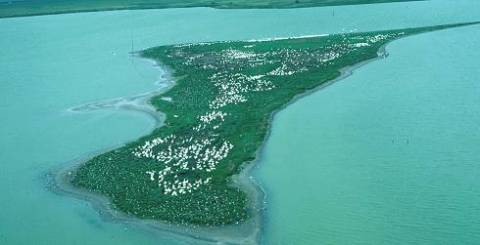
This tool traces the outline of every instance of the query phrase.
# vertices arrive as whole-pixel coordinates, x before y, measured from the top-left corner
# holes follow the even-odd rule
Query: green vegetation
[[[248,219],[252,212],[250,202],[246,193],[231,184],[231,176],[240,172],[242,164],[253,160],[269,129],[272,113],[285,106],[296,97],[340,76],[342,69],[376,57],[379,49],[392,40],[409,35],[468,24],[460,24],[400,30],[264,41],[208,43],[158,47],[145,50],[142,55],[171,68],[177,84],[166,92],[151,99],[153,106],[167,115],[165,125],[154,130],[151,134],[112,151],[97,156],[89,160],[76,169],[70,180],[73,186],[107,196],[114,207],[126,213],[143,218],[155,219],[179,224],[202,225],[210,226],[237,223]],[[291,163],[293,172],[302,163]]]
[[[225,8],[231,9],[250,8],[289,8],[312,7],[339,5],[367,4],[391,2],[418,1],[423,0],[84,0],[80,1],[76,0],[44,0],[40,1],[32,0],[15,0],[8,2],[0,2],[0,18],[11,17],[41,15],[80,12],[85,12],[115,10],[136,9],[150,9],[173,8],[202,7]]]

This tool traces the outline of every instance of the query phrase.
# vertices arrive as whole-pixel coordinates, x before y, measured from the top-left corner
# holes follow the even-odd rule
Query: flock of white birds
[[[257,54],[251,51],[228,49],[218,53],[216,62],[206,62],[202,54],[183,57],[186,64],[205,69],[213,69],[217,72],[209,78],[217,92],[216,96],[209,104],[209,111],[198,117],[198,124],[192,127],[196,134],[187,138],[172,134],[165,137],[159,137],[146,141],[143,145],[136,148],[133,153],[136,157],[154,159],[157,163],[153,168],[158,168],[146,172],[148,178],[152,181],[156,181],[163,190],[163,194],[175,196],[190,193],[211,182],[212,177],[199,177],[216,170],[219,163],[228,156],[234,146],[228,141],[221,138],[215,131],[220,128],[229,114],[221,110],[225,107],[247,102],[250,93],[268,91],[276,88],[275,84],[268,80],[268,76],[288,76],[309,70],[303,63],[307,61],[313,61],[319,64],[330,62],[355,49],[369,46],[377,42],[390,38],[392,34],[381,34],[360,39],[353,43],[346,40],[328,47],[322,52],[307,53],[303,51],[284,49]],[[266,74],[254,75],[247,75],[237,71],[233,72],[219,69],[227,64],[234,65],[240,63],[249,67],[274,63],[278,63],[277,67]],[[184,173],[193,173],[197,173],[195,177]],[[176,46],[191,48],[194,45]],[[199,133],[207,129],[209,134]],[[249,49],[255,45],[248,45]],[[185,55],[182,51],[179,55]]]

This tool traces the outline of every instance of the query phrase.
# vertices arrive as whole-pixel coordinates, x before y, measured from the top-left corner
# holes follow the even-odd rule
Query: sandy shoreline
[[[179,240],[183,240],[192,242],[199,241],[209,244],[225,243],[226,244],[258,244],[261,224],[257,223],[261,220],[259,209],[256,208],[259,200],[263,200],[263,195],[260,190],[256,187],[249,177],[250,170],[253,164],[244,164],[243,169],[240,174],[232,178],[232,182],[247,192],[253,202],[251,206],[254,211],[252,218],[243,224],[218,227],[181,226],[167,223],[156,220],[143,220],[121,212],[112,207],[108,198],[98,194],[76,188],[70,184],[71,173],[83,163],[97,155],[113,150],[122,146],[127,142],[93,152],[81,157],[59,165],[59,168],[48,171],[47,176],[48,188],[52,191],[57,194],[69,196],[89,202],[95,210],[99,213],[103,220],[110,222],[121,222],[146,229],[154,233],[164,234],[168,233],[179,237]],[[89,103],[68,109],[69,112],[76,113],[82,113],[99,110],[127,110],[140,112],[148,115],[155,120],[155,124],[151,131],[162,126],[166,117],[163,113],[156,110],[150,103],[151,98],[155,96],[160,95],[175,85],[175,78],[171,77],[171,71],[166,67],[150,59],[146,59],[161,71],[160,79],[155,82],[159,88],[151,92],[133,96],[129,96],[103,101]],[[134,55],[138,58],[145,59],[145,58]]]
[[[178,236],[180,240],[209,243],[242,244],[260,244],[262,231],[266,218],[265,211],[268,200],[265,188],[253,176],[253,172],[261,161],[263,151],[271,133],[271,127],[276,114],[280,111],[302,98],[322,89],[353,74],[354,70],[370,62],[380,59],[386,55],[385,48],[387,44],[378,49],[378,57],[361,62],[354,65],[342,68],[338,77],[322,84],[315,88],[298,95],[283,107],[271,113],[265,138],[261,145],[257,150],[255,159],[242,164],[242,169],[238,175],[232,176],[232,184],[237,185],[249,195],[251,203],[252,217],[243,224],[220,227],[202,227],[174,225],[155,220],[144,220],[122,213],[111,206],[109,201],[106,197],[73,187],[70,183],[71,172],[86,161],[95,156],[122,146],[123,144],[94,152],[80,158],[61,164],[59,168],[51,171],[48,175],[49,189],[58,194],[70,196],[89,202],[105,221],[114,222],[121,222],[148,230],[154,233]],[[157,82],[160,88],[144,94],[91,103],[68,109],[72,112],[85,112],[104,109],[132,110],[145,113],[153,118],[156,122],[152,130],[162,126],[166,115],[157,111],[150,103],[150,99],[165,92],[175,84],[175,78],[171,77],[171,70],[147,58],[162,72],[160,78]]]

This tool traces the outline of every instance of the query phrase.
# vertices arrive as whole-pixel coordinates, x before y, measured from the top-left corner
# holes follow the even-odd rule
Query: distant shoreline
[[[220,1],[224,3],[216,3],[216,1],[202,1],[188,0],[183,2],[179,0],[172,3],[153,3],[150,1],[140,1],[136,3],[128,4],[121,6],[124,2],[111,1],[110,5],[96,6],[91,4],[82,5],[82,1],[64,0],[52,4],[52,9],[45,8],[44,4],[50,4],[32,1],[22,1],[4,2],[0,3],[0,19],[5,18],[26,17],[63,14],[109,11],[132,10],[166,9],[175,8],[200,8],[204,7],[218,9],[285,9],[300,8],[323,7],[333,6],[356,5],[403,2],[422,1],[429,1],[427,0],[359,0],[351,1],[339,0],[335,3],[329,2],[321,2],[313,0],[308,0],[290,1],[271,3],[266,3],[262,5],[257,3],[234,3],[231,1]]]

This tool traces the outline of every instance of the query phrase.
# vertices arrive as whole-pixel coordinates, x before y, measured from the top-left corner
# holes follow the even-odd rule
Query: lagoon
[[[86,202],[54,194],[48,190],[45,176],[48,172],[85,156],[126,142],[148,133],[156,124],[149,116],[137,112],[109,109],[83,113],[72,113],[68,109],[87,103],[146,93],[154,89],[160,73],[148,62],[130,57],[129,52],[164,44],[205,41],[258,39],[263,38],[400,28],[478,20],[480,5],[477,1],[451,1],[436,0],[428,2],[405,3],[284,10],[216,10],[206,8],[101,12],[4,19],[0,20],[0,72],[0,142],[1,151],[0,192],[0,244],[187,244],[193,242],[171,234],[151,232],[138,227],[106,219]],[[266,241],[279,241],[275,235],[287,228],[286,224],[295,224],[295,220],[276,220],[270,215],[283,207],[274,197],[291,194],[273,188],[268,176],[282,174],[277,171],[267,172],[266,166],[278,167],[280,162],[268,160],[280,123],[274,123],[271,140],[267,142],[265,153],[260,162],[260,180],[269,193],[265,227]],[[320,242],[338,233],[331,227],[320,231],[316,229],[307,236]],[[316,157],[316,163],[322,163],[326,156],[320,150],[311,155],[307,150],[295,156]],[[301,224],[335,225],[336,223],[311,220]],[[329,150],[345,151],[343,141]],[[413,50],[391,51],[391,58]],[[311,145],[296,138],[289,138],[302,146]],[[408,56],[404,61],[404,67],[413,69],[408,61],[413,59]],[[313,123],[314,131],[322,133],[319,127],[326,126]],[[334,85],[313,95],[318,96],[330,90]],[[364,91],[369,85],[364,78],[359,83],[365,83]],[[460,50],[469,51],[468,47],[456,46]],[[337,84],[352,84],[346,80]],[[322,108],[324,100],[315,107]],[[348,103],[337,99],[334,103]],[[280,113],[276,119],[283,121]],[[360,150],[366,155],[372,152]],[[292,235],[284,241],[296,238]],[[457,35],[453,29],[450,35]],[[361,113],[368,113],[367,107]],[[340,189],[326,189],[338,192]],[[382,92],[373,90],[367,93]],[[293,135],[286,132],[285,137]],[[330,219],[340,218],[332,215]],[[378,238],[374,233],[369,235]]]

